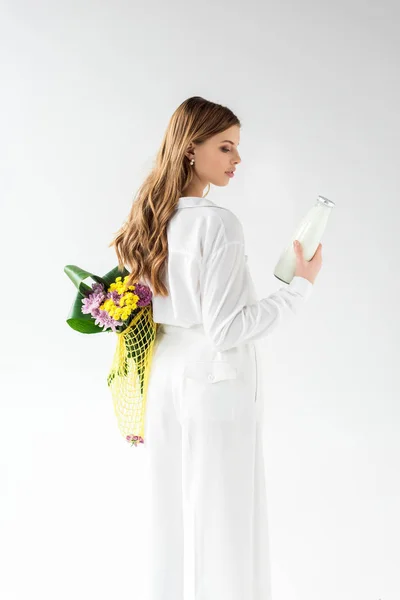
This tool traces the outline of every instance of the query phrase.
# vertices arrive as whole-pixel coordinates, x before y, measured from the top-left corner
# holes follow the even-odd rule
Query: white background
[[[142,489],[146,475],[142,449],[129,446],[119,433],[106,380],[115,346],[115,335],[83,336],[65,323],[76,290],[62,269],[68,263],[102,275],[116,265],[114,249],[107,247],[129,212],[132,198],[152,164],[171,114],[184,99],[195,94],[228,106],[241,118],[241,166],[225,188],[212,188],[207,197],[232,209],[244,223],[249,264],[260,299],[283,285],[271,273],[295,226],[321,193],[336,202],[323,239],[323,265],[312,296],[299,317],[262,342],[266,386],[265,435],[273,600],[399,600],[400,386],[394,370],[399,362],[399,275],[400,10],[398,2],[219,2],[31,2],[14,0],[1,4],[0,25],[1,55],[1,292],[0,545],[0,600],[71,600],[143,598],[146,496]]]

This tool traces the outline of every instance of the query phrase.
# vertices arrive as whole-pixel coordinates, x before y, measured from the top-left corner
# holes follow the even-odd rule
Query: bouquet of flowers
[[[66,322],[72,328],[84,334],[107,332],[117,333],[117,345],[111,367],[107,377],[107,384],[111,390],[114,409],[120,431],[127,441],[136,446],[140,443],[144,443],[146,396],[154,342],[156,337],[157,326],[152,317],[152,293],[149,287],[138,283],[128,286],[127,282],[129,273],[125,268],[121,273],[118,266],[102,277],[90,273],[74,265],[66,265],[63,269],[78,290],[76,297]],[[84,281],[89,278],[95,282],[90,286]]]

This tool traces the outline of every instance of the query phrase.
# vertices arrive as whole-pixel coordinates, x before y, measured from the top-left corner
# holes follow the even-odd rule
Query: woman
[[[156,159],[156,164],[140,189],[127,221],[114,241],[120,264],[125,264],[131,273],[129,283],[142,279],[153,291],[153,319],[159,324],[154,347],[147,395],[145,440],[151,486],[150,505],[149,600],[267,600],[271,599],[268,542],[267,512],[262,439],[262,366],[257,359],[256,341],[270,334],[281,321],[298,310],[309,296],[321,265],[321,244],[311,262],[304,261],[301,247],[297,249],[297,267],[292,283],[258,301],[246,261],[243,228],[234,213],[203,197],[205,185],[225,186],[241,161],[239,152],[240,120],[227,108],[199,97],[191,97],[182,103],[172,116]]]

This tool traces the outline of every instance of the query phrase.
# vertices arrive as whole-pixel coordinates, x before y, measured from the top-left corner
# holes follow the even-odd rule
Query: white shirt
[[[169,292],[168,298],[152,294],[153,318],[155,322],[182,326],[187,328],[196,325],[203,324],[206,334],[217,350],[223,351],[267,336],[288,315],[296,312],[309,296],[314,285],[304,277],[295,276],[287,287],[282,287],[266,298],[257,299],[253,281],[248,268],[242,225],[236,215],[228,209],[218,205],[206,198],[194,197],[180,197],[175,213],[167,225],[168,257],[166,286]],[[150,282],[143,280],[151,288]]]

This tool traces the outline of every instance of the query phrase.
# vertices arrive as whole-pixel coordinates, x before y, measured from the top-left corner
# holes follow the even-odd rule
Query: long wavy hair
[[[129,286],[145,278],[150,284],[154,295],[168,296],[168,291],[163,281],[168,260],[167,226],[176,209],[179,199],[193,179],[193,169],[185,153],[191,143],[202,144],[209,138],[234,125],[241,125],[239,119],[229,108],[212,102],[198,96],[187,98],[175,111],[169,122],[156,158],[155,164],[136,194],[128,217],[109,246],[115,246],[120,273],[126,265],[130,272],[127,282]]]

